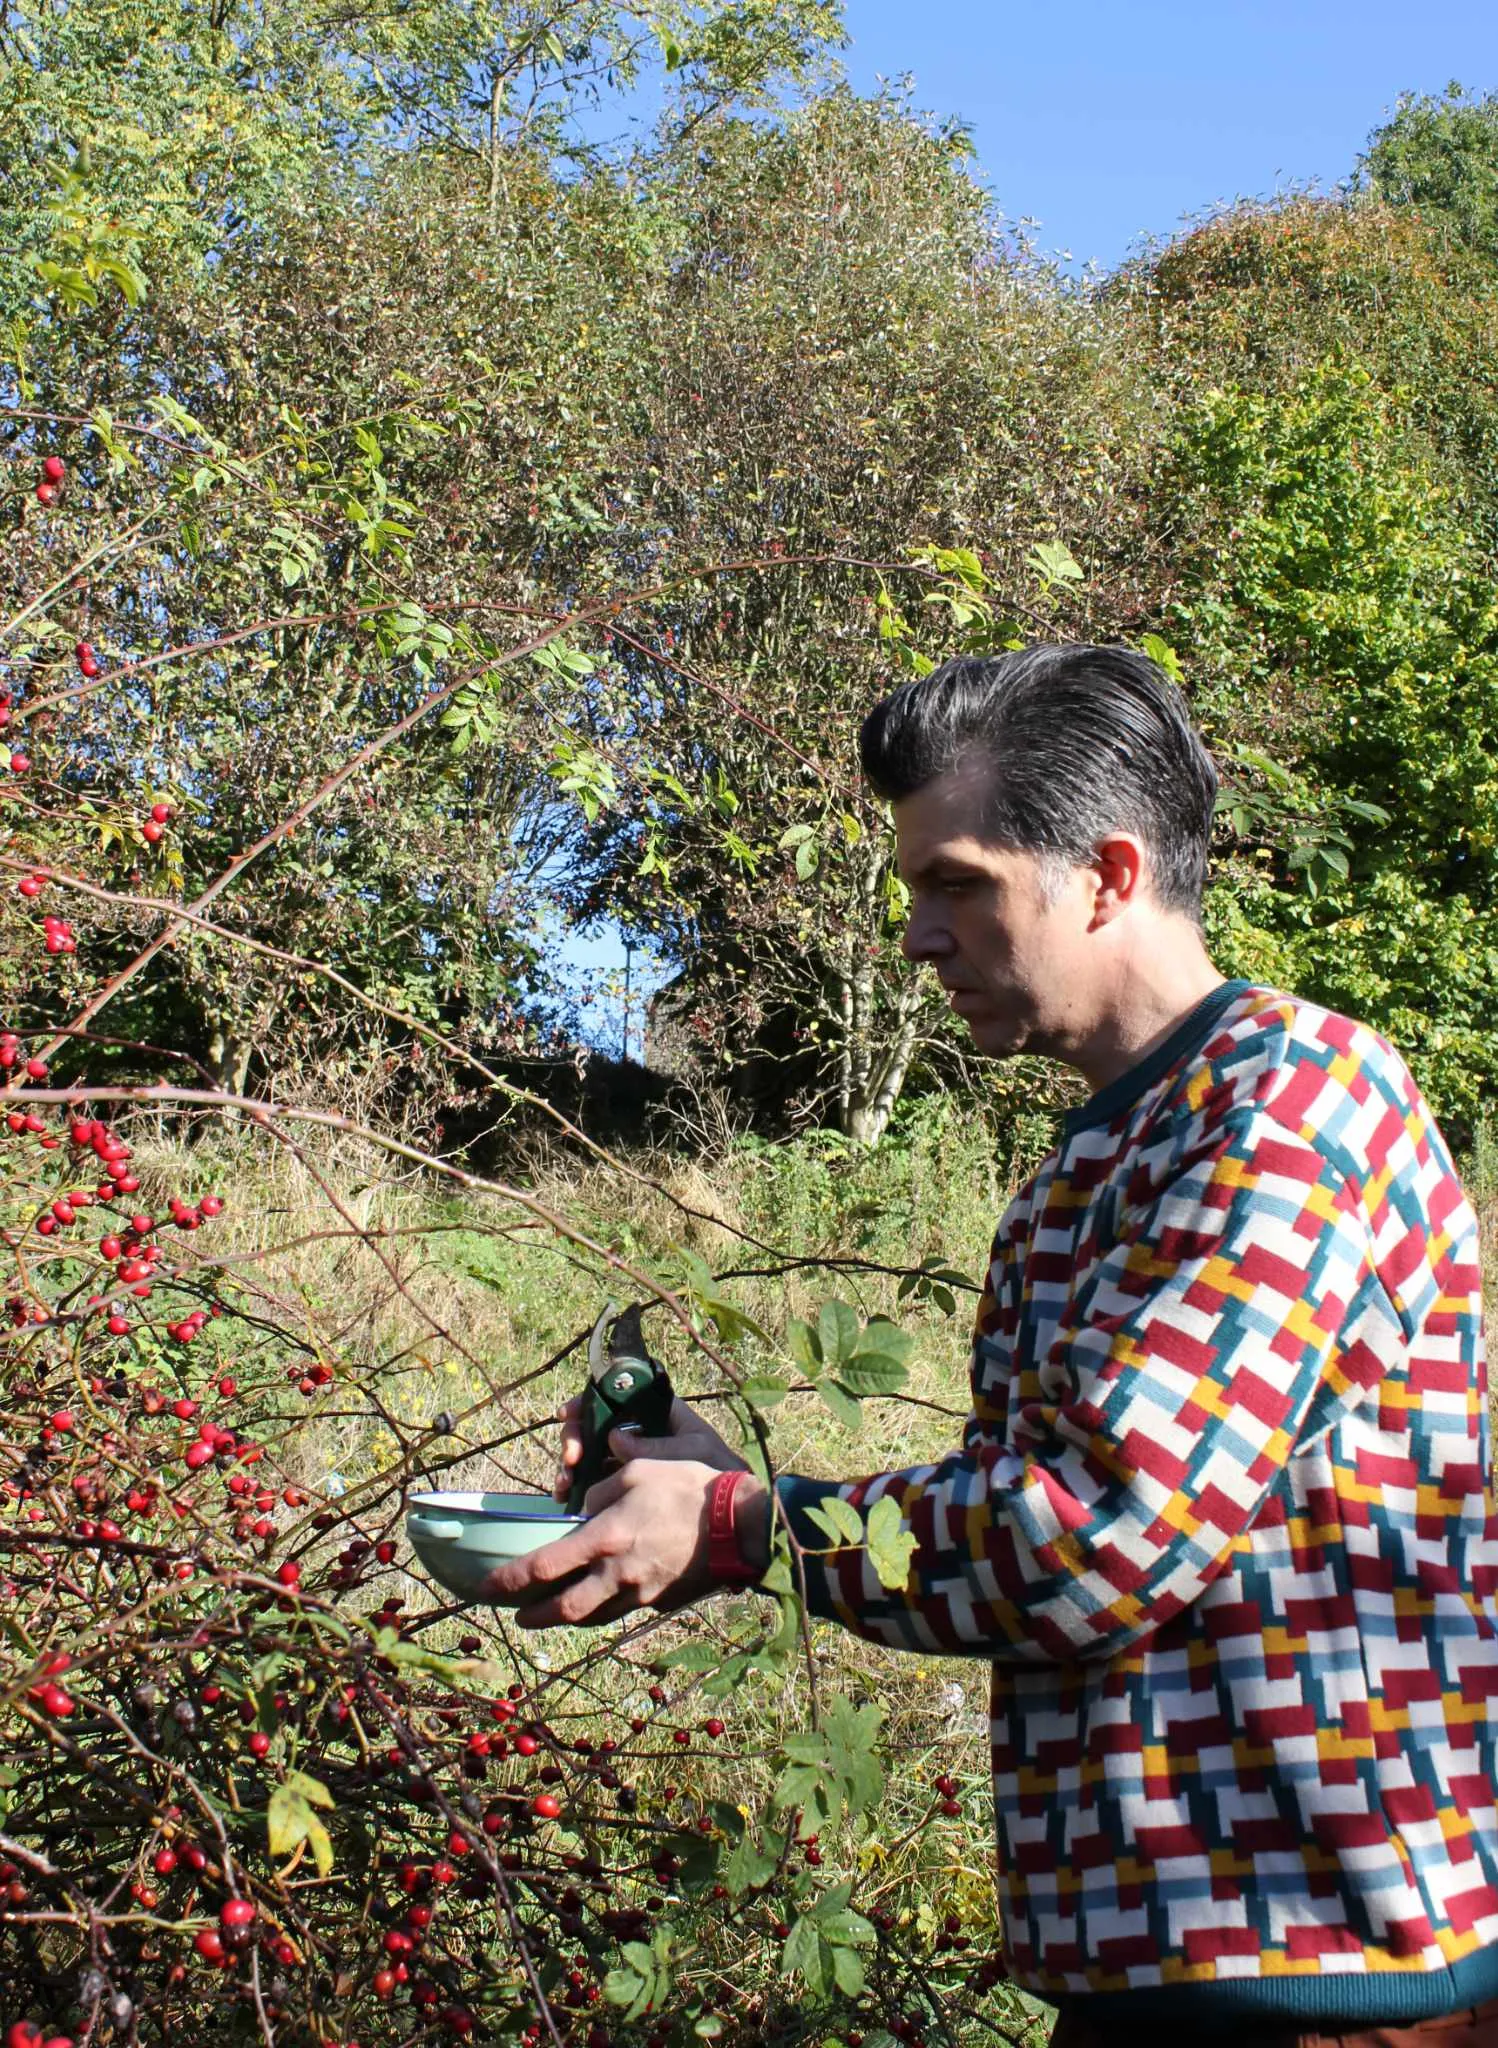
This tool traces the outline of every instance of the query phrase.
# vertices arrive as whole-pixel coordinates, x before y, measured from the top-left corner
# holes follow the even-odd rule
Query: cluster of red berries
[[[68,921],[50,912],[44,918],[43,925],[45,950],[50,955],[74,954],[77,949],[76,938]]]
[[[35,495],[38,501],[45,506],[54,503],[66,474],[66,464],[62,458],[54,454],[46,457],[42,464],[42,475],[35,487]]]
[[[12,2023],[8,2028],[6,2036],[6,2048],[74,2048],[72,2036],[63,2034],[47,2035],[40,2026],[28,2019]],[[43,487],[38,486],[38,496]]]
[[[34,1220],[35,1234],[46,1239],[71,1226],[96,1202],[108,1204],[138,1191],[140,1183],[131,1166],[131,1149],[104,1121],[74,1116],[68,1122],[67,1141],[76,1156],[91,1152],[103,1168],[104,1176],[93,1189],[75,1187],[58,1193]],[[157,1268],[164,1250],[153,1234],[159,1227],[153,1215],[132,1214],[127,1228],[110,1228],[98,1241],[98,1253],[114,1268],[114,1278],[137,1299],[149,1299],[160,1277]],[[169,1198],[170,1224],[191,1233],[223,1212],[223,1197],[210,1193],[194,1205],[175,1195]],[[35,1135],[43,1149],[54,1150],[62,1143],[39,1112],[14,1106],[5,1113],[5,1126],[13,1135]],[[210,1319],[222,1313],[216,1301],[166,1326],[175,1343],[191,1344]],[[125,1336],[131,1328],[122,1308],[95,1294],[87,1302],[88,1313],[106,1313],[110,1335]],[[21,1059],[20,1042],[14,1033],[0,1034],[0,1069],[15,1067]],[[13,1321],[23,1322],[47,1315],[15,1297],[8,1303]],[[25,1077],[39,1081],[47,1077],[46,1063],[35,1056],[24,1063]]]
[[[69,1668],[71,1660],[67,1653],[59,1652],[48,1657],[41,1666],[42,1676],[38,1683],[28,1688],[28,1695],[51,1719],[67,1718],[74,1712],[76,1704],[71,1695],[58,1681]]]
[[[80,640],[75,645],[75,658],[82,674],[87,678],[92,679],[100,673],[100,667],[95,650],[91,643],[85,640]]]

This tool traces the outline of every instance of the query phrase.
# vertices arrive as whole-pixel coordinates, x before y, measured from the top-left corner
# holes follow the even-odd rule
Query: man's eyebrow
[[[907,884],[951,878],[965,878],[983,877],[986,872],[979,863],[965,859],[961,856],[943,852],[934,855],[904,873],[903,878]]]

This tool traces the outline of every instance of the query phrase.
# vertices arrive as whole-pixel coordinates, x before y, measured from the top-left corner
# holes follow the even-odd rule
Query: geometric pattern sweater
[[[782,1474],[775,1488],[800,1545],[812,1613],[895,1648],[992,1660],[991,1746],[1004,1952],[1016,1982],[1096,2018],[1405,2023],[1498,1997],[1498,1518],[1494,1518],[1476,1224],[1439,1131],[1401,1058],[1368,1027],[1272,990],[1232,981],[1215,989],[1160,1049],[1066,1117],[1060,1144],[1006,1211],[994,1242],[971,1355],[972,1406],[959,1449],[935,1464],[838,1483]],[[890,1495],[917,1543],[903,1590],[885,1590],[859,1547],[834,1552],[804,1511],[835,1495],[862,1510]]]

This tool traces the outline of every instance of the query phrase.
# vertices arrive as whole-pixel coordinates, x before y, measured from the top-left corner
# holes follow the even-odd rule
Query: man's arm
[[[1192,1604],[1225,1565],[1294,1451],[1368,1394],[1403,1355],[1406,1333],[1375,1272],[1359,1196],[1320,1152],[1264,1111],[1245,1107],[1203,1137],[1113,1253],[1076,1287],[1048,1358],[1036,1361],[1042,1395],[1011,1418],[1009,1448],[983,1441],[970,1424],[963,1450],[935,1464],[839,1484],[784,1475],[776,1488],[797,1540],[821,1550],[828,1542],[806,1511],[835,1494],[865,1514],[880,1497],[893,1497],[917,1544],[904,1588],[885,1590],[861,1548],[804,1560],[811,1611],[866,1637],[901,1647],[1022,1664],[1111,1657]]]

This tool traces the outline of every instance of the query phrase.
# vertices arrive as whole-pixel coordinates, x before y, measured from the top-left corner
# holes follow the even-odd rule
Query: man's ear
[[[1097,929],[1111,922],[1132,904],[1138,902],[1146,892],[1148,856],[1143,842],[1135,835],[1120,831],[1108,835],[1097,845],[1092,863],[1096,880],[1089,929]]]

